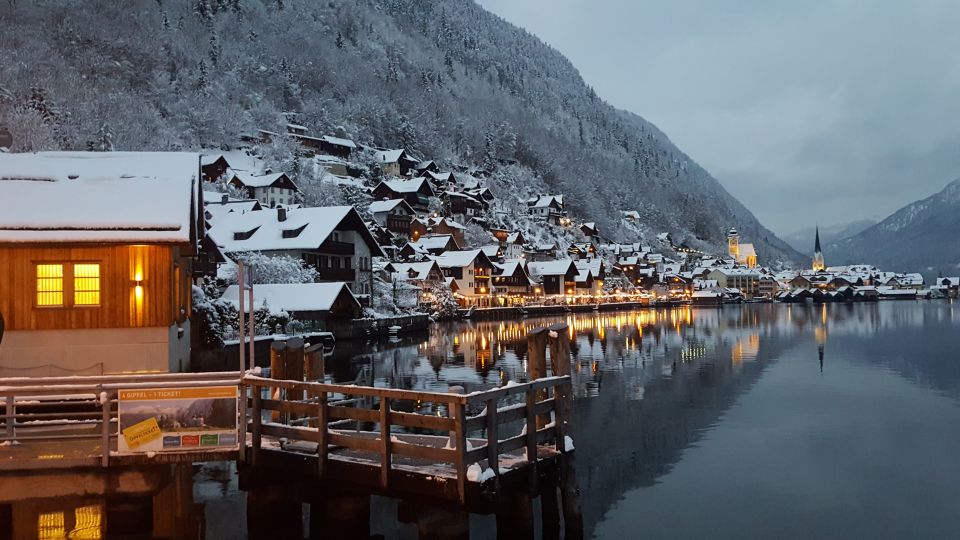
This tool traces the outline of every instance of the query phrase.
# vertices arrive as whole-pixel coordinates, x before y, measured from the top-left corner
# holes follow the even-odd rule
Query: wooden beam
[[[380,425],[381,455],[381,470],[380,479],[382,488],[387,488],[389,484],[390,471],[392,467],[391,445],[390,412],[390,398],[382,396],[380,402]]]

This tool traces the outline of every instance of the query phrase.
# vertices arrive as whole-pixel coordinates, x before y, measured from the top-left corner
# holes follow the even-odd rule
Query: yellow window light
[[[37,298],[36,302],[38,306],[62,306],[64,301],[63,284],[63,264],[36,264],[37,290]]]
[[[95,306],[100,304],[100,265],[95,263],[86,263],[82,264],[73,264],[73,271],[74,295],[74,304],[80,306]]]

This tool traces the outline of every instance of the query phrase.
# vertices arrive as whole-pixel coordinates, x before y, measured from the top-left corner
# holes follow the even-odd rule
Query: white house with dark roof
[[[230,178],[229,183],[243,190],[249,198],[258,200],[263,205],[272,208],[278,205],[291,205],[295,203],[299,189],[285,173],[276,173],[257,175],[239,171],[233,171]]]
[[[528,210],[530,215],[559,225],[566,213],[562,195],[542,195],[544,196],[534,197],[527,201]]]
[[[497,269],[481,249],[463,251],[448,251],[436,256],[431,257],[439,266],[447,277],[453,278],[459,296],[465,305],[476,305],[480,307],[487,307],[492,305],[492,298],[494,290],[491,278]]]
[[[268,255],[287,255],[302,259],[307,264],[317,269],[320,281],[346,281],[355,295],[370,295],[372,288],[372,257],[384,257],[384,253],[360,216],[352,206],[288,209],[280,208],[242,214],[228,214],[218,221],[209,229],[208,235],[226,255],[258,252]]]

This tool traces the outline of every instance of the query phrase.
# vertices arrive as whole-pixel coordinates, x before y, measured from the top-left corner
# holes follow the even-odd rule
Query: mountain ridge
[[[950,182],[939,192],[904,206],[876,224],[855,235],[832,243],[824,248],[825,256],[838,264],[861,263],[872,264],[885,269],[922,272],[928,278],[942,272],[946,275],[960,275],[960,218],[960,178]]]

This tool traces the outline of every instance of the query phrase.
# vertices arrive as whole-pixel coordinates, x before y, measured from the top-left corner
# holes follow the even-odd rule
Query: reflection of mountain
[[[652,485],[659,476],[669,473],[673,464],[680,460],[684,449],[696,443],[719,419],[727,408],[759,378],[768,362],[775,360],[788,344],[784,340],[766,339],[759,343],[756,360],[739,363],[732,357],[737,338],[728,339],[729,348],[716,350],[713,356],[696,361],[681,362],[679,352],[673,356],[678,361],[664,364],[666,376],[654,377],[645,384],[640,399],[623,399],[624,395],[637,392],[630,382],[637,369],[656,369],[654,364],[605,374],[602,389],[597,397],[581,400],[576,405],[575,437],[578,459],[578,476],[580,487],[587,495],[583,499],[583,513],[588,534],[609,508],[629,489]]]

